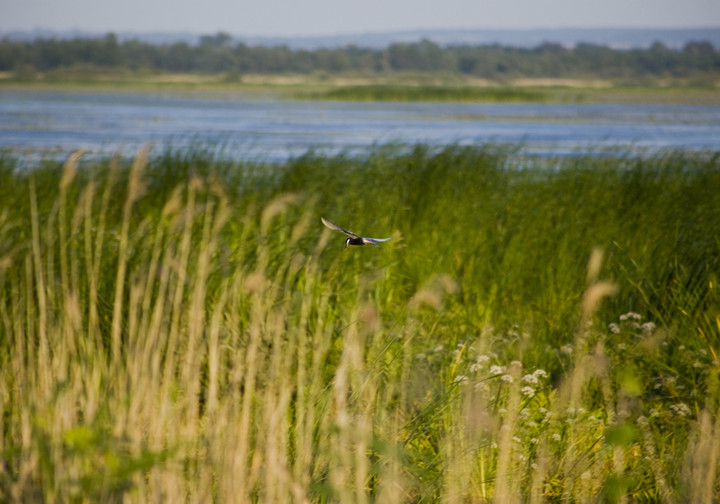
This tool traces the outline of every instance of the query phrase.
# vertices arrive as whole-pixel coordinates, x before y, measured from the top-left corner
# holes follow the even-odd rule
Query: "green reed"
[[[102,161],[85,161],[81,156],[24,170],[12,155],[0,158],[2,205],[0,212],[0,501],[402,502],[707,501],[718,497],[718,391],[720,175],[717,154],[674,151],[648,157],[618,152],[558,159],[524,157],[506,146],[476,147],[387,146],[356,156],[305,156],[277,165],[220,161],[201,149]],[[321,226],[320,214],[366,235],[394,237],[380,247],[343,247],[343,237]]]

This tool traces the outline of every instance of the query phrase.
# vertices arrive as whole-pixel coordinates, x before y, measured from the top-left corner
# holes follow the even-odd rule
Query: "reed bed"
[[[718,499],[720,299],[717,288],[720,254],[720,159],[716,153],[669,152],[653,156],[622,154],[553,159],[516,156],[511,148],[490,145],[479,147],[379,147],[365,155],[324,157],[310,154],[281,165],[220,161],[199,149],[100,161],[85,160],[79,152],[63,163],[22,170],[13,156],[0,157],[0,455],[0,502],[296,502],[300,503],[443,502],[711,502]],[[394,237],[380,247],[343,247],[343,237],[321,226],[320,214],[367,235]]]

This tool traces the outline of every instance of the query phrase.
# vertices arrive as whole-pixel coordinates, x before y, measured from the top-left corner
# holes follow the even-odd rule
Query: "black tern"
[[[323,217],[321,217],[322,223],[327,227],[332,230],[341,232],[347,235],[348,237],[345,241],[345,249],[349,245],[357,245],[359,246],[369,244],[377,246],[378,242],[384,242],[389,240],[392,238],[375,238],[363,237],[345,229],[329,221]]]

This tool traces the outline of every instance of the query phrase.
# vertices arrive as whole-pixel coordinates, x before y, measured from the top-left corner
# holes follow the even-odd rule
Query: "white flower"
[[[632,319],[637,320],[642,320],[642,316],[640,314],[633,312],[629,312],[625,314],[620,316],[619,319],[620,321],[624,321]]]
[[[678,403],[670,406],[670,408],[673,412],[675,414],[679,416],[684,417],[689,416],[691,413],[691,409],[684,403]]]
[[[533,374],[527,374],[522,377],[523,381],[530,384],[538,384],[538,378]]]
[[[520,392],[525,396],[529,398],[534,397],[535,393],[534,389],[528,386],[521,388]]]
[[[481,370],[482,370],[482,364],[476,363],[472,363],[469,368],[471,372],[475,373]]]
[[[573,353],[573,349],[572,345],[568,344],[567,344],[560,347],[560,352],[569,355]]]
[[[475,390],[479,392],[485,392],[489,391],[489,387],[487,383],[483,382],[477,382],[474,386],[474,390]]]
[[[512,376],[508,374],[505,374],[501,376],[501,380],[504,382],[508,383],[512,383],[513,382],[513,378]]]
[[[656,328],[656,327],[655,323],[651,322],[647,322],[641,325],[641,327],[644,332],[649,333],[653,333]]]
[[[515,360],[510,363],[511,366],[516,366],[522,368],[523,365],[521,361],[519,361]]]
[[[464,382],[468,381],[468,377],[463,375],[459,375],[455,378],[454,382],[460,384],[464,383]]]
[[[546,378],[548,375],[546,371],[542,369],[536,369],[533,374],[536,378]]]
[[[610,331],[615,334],[619,334],[621,332],[620,328],[617,324],[613,323],[610,323],[609,326]]]
[[[416,359],[421,360],[426,359],[426,354],[422,353],[418,353],[416,356]]]
[[[476,363],[482,364],[488,362],[490,359],[490,357],[486,355],[479,355],[476,360],[478,362]]]
[[[441,352],[443,349],[444,348],[443,345],[439,345],[434,348],[434,352]]]
[[[531,444],[537,444],[539,441],[539,439],[537,438],[531,438],[530,441]]]
[[[494,375],[498,375],[504,373],[505,369],[503,366],[496,365],[492,365],[490,369],[490,374]]]
[[[519,437],[515,436],[513,436],[512,440],[517,443],[521,443],[521,439]]]
[[[557,433],[553,433],[551,437],[553,441],[559,442],[561,439],[561,438],[560,434]]]

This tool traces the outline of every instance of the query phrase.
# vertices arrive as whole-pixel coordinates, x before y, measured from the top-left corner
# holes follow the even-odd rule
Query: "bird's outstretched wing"
[[[390,240],[391,238],[392,237],[384,238],[375,238],[363,237],[363,240],[370,243],[374,245],[377,244],[374,242],[385,242]]]
[[[333,223],[321,216],[321,220],[323,224],[327,227],[332,230],[341,232],[353,238],[362,238],[362,237],[337,225]]]

